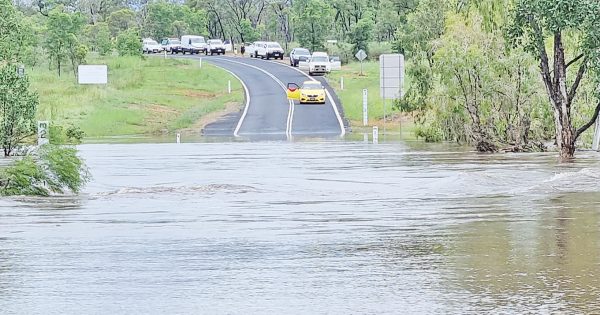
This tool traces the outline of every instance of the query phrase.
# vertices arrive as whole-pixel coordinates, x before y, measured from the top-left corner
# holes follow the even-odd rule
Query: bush
[[[381,55],[385,54],[389,54],[393,53],[392,44],[388,42],[372,42],[368,44],[369,50],[369,59],[377,61]]]
[[[429,126],[423,125],[418,125],[416,128],[415,133],[416,137],[421,138],[422,138],[427,142],[441,142],[443,139],[443,135],[442,131],[438,128],[434,126],[428,125]]]
[[[142,43],[140,38],[139,33],[136,29],[132,29],[120,33],[117,37],[117,48],[119,55],[124,56],[140,56],[142,53]]]
[[[6,168],[0,171],[0,195],[9,196],[17,195],[40,196],[48,196],[52,193],[58,194],[62,194],[66,191],[70,191],[74,193],[79,193],[89,179],[89,174],[83,160],[77,156],[76,148],[53,146],[45,146],[37,152],[37,155],[30,155],[14,162]]]
[[[54,145],[75,144],[80,144],[85,136],[85,132],[78,127],[72,125],[66,128],[60,125],[51,125],[49,128],[49,137],[50,143]]]

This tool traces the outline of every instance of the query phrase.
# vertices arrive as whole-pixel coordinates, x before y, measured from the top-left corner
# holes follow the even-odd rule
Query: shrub
[[[117,48],[119,55],[124,56],[140,56],[142,53],[142,43],[138,31],[135,29],[130,29],[119,34],[117,38]]]
[[[36,155],[30,155],[14,162],[6,168],[0,171],[0,195],[8,196],[17,195],[42,196],[48,196],[52,193],[58,194],[62,194],[66,191],[70,191],[74,193],[79,193],[89,179],[89,174],[83,160],[77,156],[77,151],[75,148],[54,146],[46,146],[38,151]]]

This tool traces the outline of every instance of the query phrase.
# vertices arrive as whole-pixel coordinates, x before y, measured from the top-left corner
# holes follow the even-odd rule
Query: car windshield
[[[205,43],[205,40],[202,38],[191,38],[191,43]]]
[[[278,44],[269,44],[268,47],[271,48],[280,48],[282,47]]]
[[[312,60],[314,62],[328,62],[328,58],[324,56],[315,56],[317,57],[313,57]]]
[[[223,43],[219,40],[210,40],[209,43],[215,45],[220,45]]]
[[[157,45],[159,44],[155,41],[148,41],[147,44],[153,45]]]
[[[297,55],[310,56],[310,54],[309,50],[305,49],[296,49],[295,54]]]
[[[177,40],[174,40],[169,43],[173,44],[181,44],[181,41]]]
[[[303,85],[303,89],[313,90],[318,89],[322,89],[322,85],[320,83],[316,82],[309,82],[311,83],[306,83]]]

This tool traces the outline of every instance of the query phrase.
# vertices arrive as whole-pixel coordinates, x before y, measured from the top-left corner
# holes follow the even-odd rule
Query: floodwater
[[[95,178],[80,197],[0,198],[0,313],[9,314],[447,314],[600,313],[600,158],[594,153],[580,153],[575,163],[560,164],[554,154],[480,155],[457,147],[429,146],[411,142],[373,145],[359,142],[327,141],[292,142],[198,143],[194,144],[90,144],[79,147]]]

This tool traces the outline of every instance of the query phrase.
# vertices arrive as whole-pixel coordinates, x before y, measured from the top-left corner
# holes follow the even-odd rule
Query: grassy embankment
[[[227,111],[238,110],[242,105],[244,99],[241,83],[227,72],[206,63],[199,67],[198,61],[156,58],[123,57],[89,58],[88,64],[107,64],[109,71],[109,84],[105,86],[90,86],[77,84],[70,69],[58,77],[56,71],[50,71],[44,65],[29,71],[33,88],[39,92],[40,100],[37,118],[50,120],[54,124],[66,126],[72,125],[80,127],[88,137],[98,137],[149,134],[162,134],[175,131],[199,132],[205,123]],[[232,83],[232,94],[227,94],[227,83],[230,79]]]
[[[334,71],[328,75],[329,82],[336,91],[344,107],[345,117],[349,119],[352,127],[355,132],[371,132],[371,127],[363,128],[362,99],[362,89],[368,89],[368,108],[369,126],[379,126],[380,132],[383,131],[383,101],[380,96],[380,83],[379,62],[375,61],[370,61],[363,64],[363,76],[360,75],[360,63],[354,62],[343,66],[341,71]],[[388,134],[397,133],[401,130],[403,138],[414,138],[414,124],[408,116],[402,115],[397,111],[393,111],[393,100],[386,100],[386,129]],[[407,89],[410,83],[410,77],[405,77],[405,89]],[[340,89],[341,76],[344,78],[344,90]]]

